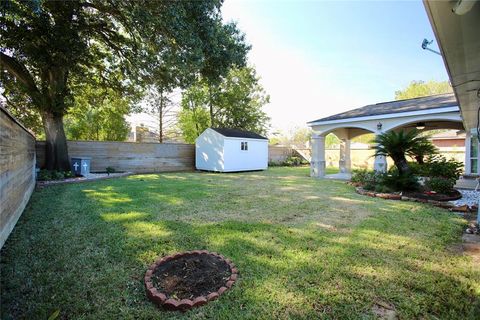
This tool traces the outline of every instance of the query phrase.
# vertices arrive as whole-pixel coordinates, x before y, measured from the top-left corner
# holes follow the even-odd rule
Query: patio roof
[[[422,111],[450,107],[458,107],[457,101],[453,93],[449,93],[447,94],[442,94],[410,99],[392,101],[379,103],[366,106],[330,116],[309,122],[309,124],[318,123],[328,121],[341,120],[367,117],[408,112]]]
[[[477,127],[477,114],[479,102],[477,95],[480,91],[480,57],[479,53],[480,47],[480,1],[447,1],[423,0],[425,8],[441,52],[448,75],[461,109],[462,116],[465,128],[469,130]]]

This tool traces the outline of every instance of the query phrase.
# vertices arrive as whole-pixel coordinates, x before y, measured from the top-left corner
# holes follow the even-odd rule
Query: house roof
[[[379,103],[366,106],[330,116],[309,122],[310,123],[328,121],[354,118],[379,115],[392,114],[407,112],[426,110],[441,108],[458,106],[458,103],[453,93],[446,94],[442,94],[416,98]]]
[[[236,129],[228,128],[210,128],[213,130],[219,133],[224,136],[229,137],[243,138],[258,139],[267,140],[269,139],[258,134],[253,132]]]

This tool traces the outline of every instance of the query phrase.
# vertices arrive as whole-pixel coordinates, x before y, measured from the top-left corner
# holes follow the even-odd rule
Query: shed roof
[[[213,130],[219,133],[224,136],[229,137],[244,138],[257,139],[268,140],[268,138],[262,136],[256,133],[250,131],[246,131],[237,129],[227,128],[210,128]]]
[[[355,109],[309,122],[310,123],[346,119],[371,116],[379,115],[392,114],[407,112],[426,110],[441,108],[458,106],[458,103],[453,93],[446,94],[442,94],[410,99],[392,101],[374,104]]]

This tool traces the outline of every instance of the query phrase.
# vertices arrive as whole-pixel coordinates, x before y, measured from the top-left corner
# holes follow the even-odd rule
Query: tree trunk
[[[66,136],[64,131],[63,122],[63,115],[54,114],[48,111],[42,112],[42,119],[46,136],[46,147],[45,151],[46,169],[50,170],[71,171],[68,153]]]
[[[415,160],[416,160],[418,164],[424,164],[424,156],[422,155],[417,155],[416,157],[415,155]]]
[[[164,118],[163,120],[164,107],[164,103],[163,105],[164,100],[163,93],[163,89],[160,93],[160,98],[159,117],[159,143],[163,143],[163,124]]]
[[[395,164],[397,167],[399,171],[399,174],[403,176],[404,175],[408,175],[410,172],[410,168],[408,165],[408,163],[405,157],[400,157],[396,159],[394,159]]]
[[[210,126],[213,127],[214,127],[214,117],[213,106],[212,102],[213,98],[212,97],[211,85],[210,83],[208,88],[209,96],[209,101],[210,119]]]

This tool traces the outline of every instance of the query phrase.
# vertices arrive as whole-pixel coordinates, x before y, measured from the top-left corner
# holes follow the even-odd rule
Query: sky
[[[421,48],[422,39],[434,40],[434,36],[423,5],[421,1],[326,1],[278,0],[225,0],[222,10],[224,21],[237,21],[238,26],[246,35],[247,42],[253,46],[249,54],[249,63],[255,66],[264,88],[270,96],[270,104],[263,108],[271,119],[271,133],[280,131],[287,132],[296,127],[305,127],[307,122],[369,104],[394,100],[395,91],[404,88],[413,80],[449,80],[441,57]],[[435,41],[430,48],[438,50]]]

